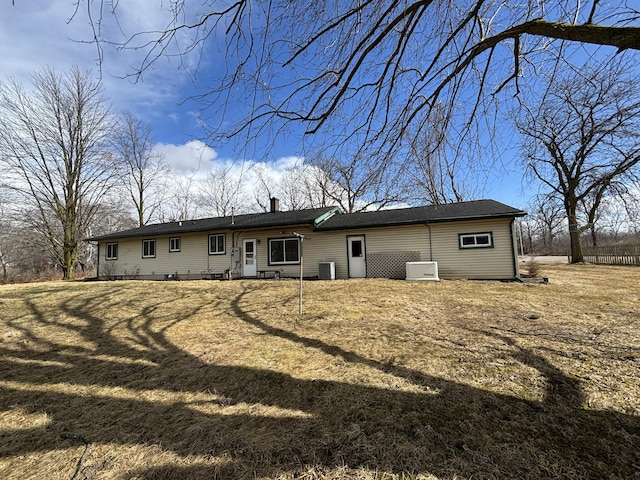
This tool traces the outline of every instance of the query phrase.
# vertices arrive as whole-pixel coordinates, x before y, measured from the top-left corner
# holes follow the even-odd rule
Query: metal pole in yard
[[[303,241],[304,237],[300,237],[300,270],[299,293],[299,316],[301,320],[303,311],[303,294],[302,296],[303,288]]]
[[[296,232],[293,232],[293,235],[299,238],[300,242],[300,266],[299,289],[299,319],[302,319],[303,309],[303,294],[302,296],[303,288],[303,245],[304,235],[300,234]]]

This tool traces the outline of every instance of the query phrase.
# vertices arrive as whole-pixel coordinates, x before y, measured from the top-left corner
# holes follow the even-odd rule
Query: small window
[[[459,234],[459,249],[478,248],[493,248],[493,243],[492,232],[482,232],[484,233]]]
[[[142,257],[145,258],[155,258],[156,254],[156,243],[155,239],[145,239],[147,240],[143,240],[142,247]]]
[[[215,234],[213,235],[209,235],[209,255],[220,254],[225,254],[225,234]]]
[[[118,258],[118,244],[119,243],[116,242],[112,243],[107,243],[106,246],[106,260],[117,260]]]
[[[353,240],[351,243],[351,249],[352,257],[362,257],[363,255],[362,241],[360,240]]]
[[[180,252],[181,248],[181,238],[179,237],[173,237],[169,239],[169,252]]]
[[[300,256],[299,241],[296,237],[292,239],[273,239],[269,240],[269,264],[296,264],[300,262]]]

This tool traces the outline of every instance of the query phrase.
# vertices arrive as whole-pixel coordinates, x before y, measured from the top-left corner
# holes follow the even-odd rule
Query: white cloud
[[[301,167],[304,163],[304,158],[297,156],[288,156],[279,158],[271,162],[261,162],[251,161],[248,169],[253,171],[258,170],[266,171],[268,173],[269,177],[276,181],[280,181],[282,177],[298,167]]]
[[[194,140],[181,145],[158,143],[153,148],[154,153],[163,157],[165,161],[177,175],[193,176],[192,175],[204,176],[211,170],[213,163],[217,158],[218,154],[215,150],[199,140]]]
[[[264,174],[270,183],[274,186],[281,184],[284,177],[290,174],[297,168],[304,165],[304,158],[295,156],[282,157],[272,162],[236,161],[226,158],[221,158],[216,150],[199,140],[193,140],[180,145],[165,143],[157,143],[153,148],[154,153],[163,157],[176,176],[194,177],[203,181],[211,171],[218,167],[223,167],[228,170],[233,179],[242,179],[248,191],[255,191],[259,182],[255,176],[258,171]]]
[[[284,172],[289,171],[304,164],[304,158],[299,156],[286,156],[278,159],[269,166],[275,171],[273,172]]]

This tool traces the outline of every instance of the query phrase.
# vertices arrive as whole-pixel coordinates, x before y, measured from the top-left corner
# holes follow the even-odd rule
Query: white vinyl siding
[[[304,249],[305,275],[307,272],[307,263],[314,264],[317,273],[317,261],[332,261],[336,263],[336,278],[348,278],[346,236],[351,235],[364,235],[367,255],[383,252],[410,251],[420,252],[420,261],[438,261],[439,278],[448,279],[464,278],[471,279],[510,279],[515,278],[511,229],[511,220],[507,218],[471,221],[464,221],[405,226],[348,230],[329,232],[313,232],[311,241],[305,242]],[[491,232],[493,248],[480,248],[464,250],[459,249],[459,235],[470,232]]]
[[[444,223],[432,225],[434,260],[438,262],[439,274],[441,278],[498,279],[511,279],[515,277],[514,269],[517,268],[517,261],[514,268],[514,249],[510,218],[489,220]],[[468,232],[492,232],[492,238],[493,248],[474,248],[460,249],[459,244],[459,234]]]
[[[314,232],[310,241],[304,245],[305,272],[308,261],[314,262],[316,271],[318,261],[336,262],[336,278],[348,278],[347,236],[364,235],[366,256],[374,253],[404,251],[418,251],[421,255],[421,260],[429,260],[429,254],[428,231],[424,225],[406,226],[364,229],[358,229],[318,233]],[[311,257],[311,248],[313,248],[313,258],[308,260],[308,252]]]
[[[298,259],[289,263],[270,263],[270,240],[298,240],[297,238],[288,236],[294,231],[304,235],[308,235],[312,237],[307,242],[305,239],[303,252],[304,258],[304,276],[316,276],[318,272],[317,264],[308,264],[307,255],[313,259],[313,248],[309,245],[314,239],[313,235],[319,232],[312,232],[308,227],[299,225],[282,228],[263,230],[258,232],[254,231],[246,234],[241,232],[236,240],[236,245],[242,245],[243,239],[255,238],[257,242],[256,248],[257,270],[276,270],[284,277],[295,277],[299,276],[299,255]],[[296,253],[290,244],[288,260],[295,259]],[[323,239],[324,235],[320,233],[318,237]]]
[[[310,237],[303,245],[304,265],[304,275],[310,277],[318,275],[318,261],[335,262],[337,278],[348,278],[347,235],[364,235],[367,256],[381,252],[415,251],[420,252],[420,261],[438,261],[439,277],[445,279],[461,278],[478,279],[512,279],[515,275],[513,237],[511,233],[511,218],[468,221],[463,221],[418,225],[332,231],[313,231],[305,226],[278,228],[234,234],[234,245],[241,245],[244,238],[255,238],[257,242],[256,249],[257,270],[278,270],[282,276],[295,277],[299,276],[299,263],[269,265],[269,239],[286,238],[294,231]],[[156,258],[141,260],[140,253],[141,238],[118,240],[118,260],[102,263],[99,267],[112,270],[114,275],[125,275],[138,272],[138,278],[159,278],[163,275],[175,273],[197,279],[201,271],[208,270],[221,273],[228,269],[240,268],[240,262],[236,263],[232,257],[230,244],[227,254],[209,255],[209,233],[181,234],[181,252],[169,253],[169,235],[156,238]],[[459,249],[459,234],[491,232],[493,248],[481,248]],[[106,249],[106,243],[101,243],[101,249]],[[230,241],[232,235],[224,235]]]
[[[169,252],[169,236],[156,238],[156,257],[141,259],[141,238],[123,239],[118,241],[118,260],[108,262],[109,266],[101,264],[99,274],[104,275],[107,270],[115,276],[134,277],[147,279],[162,279],[164,275],[177,273],[188,278],[203,278],[200,272],[209,270],[221,273],[230,268],[231,260],[229,255],[208,255],[208,234],[181,234],[181,252]],[[106,248],[105,244],[101,244],[101,249]]]

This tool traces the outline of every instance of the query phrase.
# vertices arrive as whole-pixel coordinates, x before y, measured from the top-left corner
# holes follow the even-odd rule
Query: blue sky
[[[201,91],[209,76],[224,65],[222,53],[210,48],[202,57],[187,57],[182,63],[176,59],[162,59],[152,65],[137,83],[122,77],[131,72],[131,67],[139,64],[141,52],[131,51],[116,51],[106,48],[101,70],[105,95],[116,108],[128,108],[151,125],[158,150],[162,152],[177,172],[189,172],[196,168],[207,169],[217,162],[241,162],[245,160],[265,162],[277,171],[301,159],[302,149],[299,139],[292,135],[261,151],[257,149],[248,153],[236,148],[232,143],[205,146],[197,140],[205,137],[199,106],[188,98]],[[74,2],[70,0],[52,0],[40,3],[37,8],[25,0],[16,0],[15,5],[7,0],[0,4],[0,81],[13,77],[26,84],[34,70],[48,65],[64,73],[72,64],[91,69],[98,75],[99,70],[98,53],[95,46],[80,41],[91,38],[91,31],[82,11],[73,21]],[[497,149],[502,157],[497,160],[508,167],[489,174],[483,197],[491,198],[522,208],[526,207],[530,195],[534,192],[523,182],[514,157],[518,152],[503,145]],[[168,23],[168,14],[159,9],[157,0],[129,0],[119,6],[120,25],[105,23],[104,28],[115,38],[123,38],[118,29],[127,34],[160,28]],[[234,105],[226,105],[227,113],[233,115]],[[244,158],[249,153],[255,158]]]
[[[204,136],[197,104],[188,98],[200,90],[199,79],[206,78],[207,70],[216,65],[216,57],[209,58],[195,79],[195,67],[180,64],[177,60],[161,60],[152,66],[138,82],[124,78],[140,60],[141,53],[129,51],[118,52],[106,46],[102,66],[102,79],[105,96],[111,101],[115,109],[127,108],[152,125],[155,140],[159,143],[180,146]],[[98,77],[100,70],[96,46],[82,42],[91,38],[92,32],[82,11],[73,20],[74,2],[70,0],[53,0],[39,4],[36,9],[31,2],[17,0],[13,6],[10,1],[0,2],[0,81],[12,77],[27,85],[33,72],[42,67],[49,66],[60,72],[64,72],[74,65],[89,69]],[[120,8],[120,26],[124,32],[133,32],[161,27],[168,22],[167,13],[157,8],[158,2],[151,0],[129,0],[126,8]],[[106,29],[113,29],[112,38],[122,39],[113,25],[106,24]],[[233,156],[233,153],[215,147],[218,157],[222,154]]]

